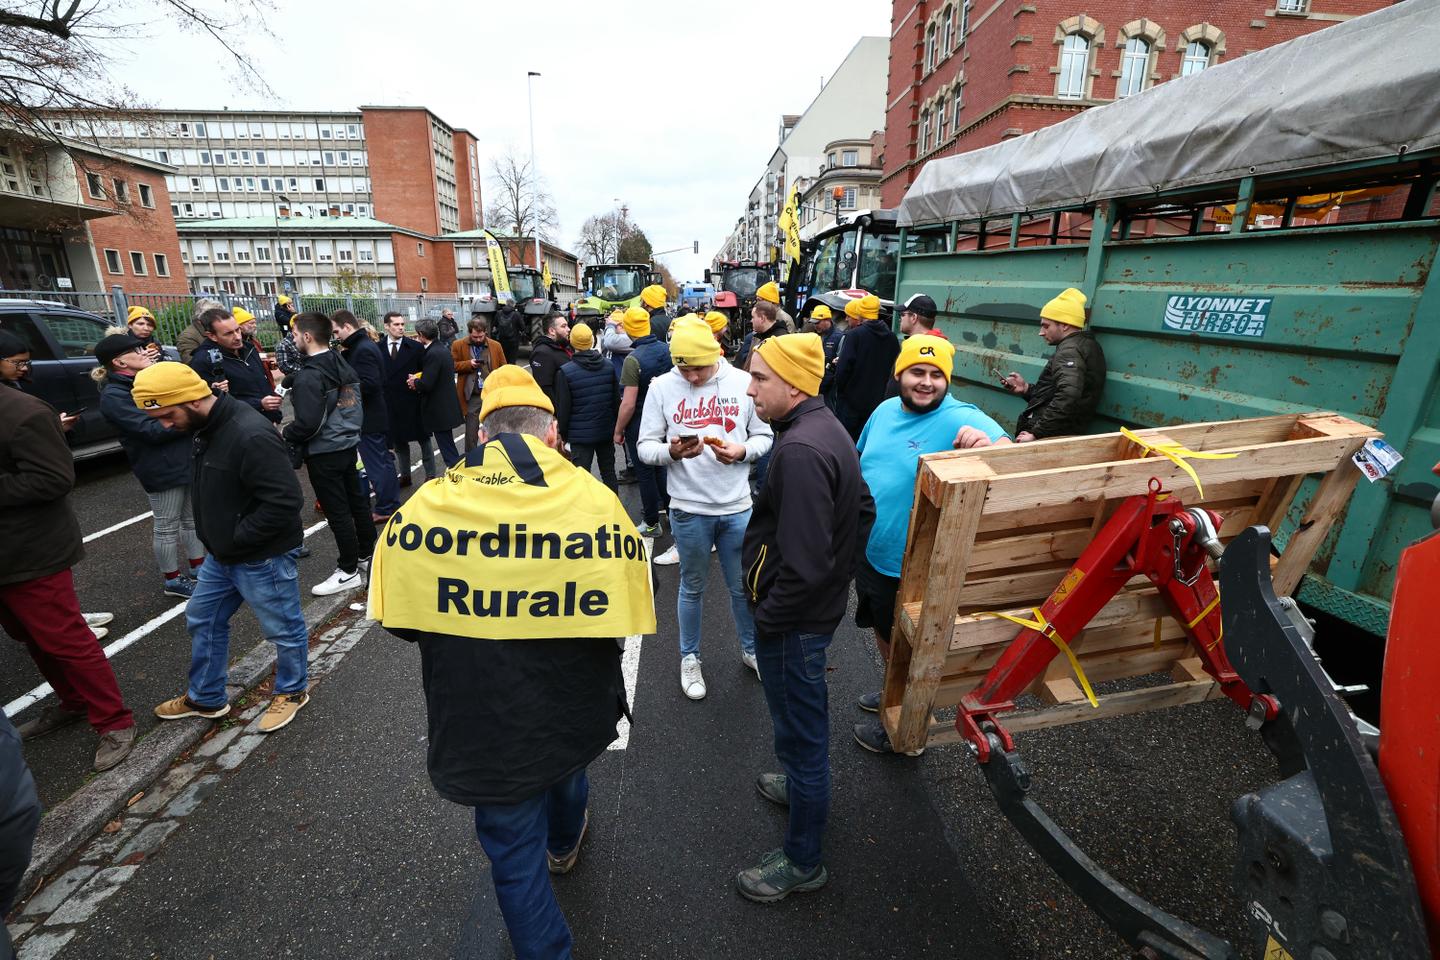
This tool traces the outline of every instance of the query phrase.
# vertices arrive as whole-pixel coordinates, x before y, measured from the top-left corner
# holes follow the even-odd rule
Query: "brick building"
[[[882,205],[896,207],[926,160],[973,150],[1056,123],[1088,107],[1102,105],[1145,88],[1387,6],[1391,0],[1226,0],[1222,3],[1179,0],[1163,3],[1109,0],[1081,5],[1061,0],[894,0],[881,187]]]

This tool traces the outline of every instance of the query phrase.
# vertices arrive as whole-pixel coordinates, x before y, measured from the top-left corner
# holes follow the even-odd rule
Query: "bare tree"
[[[626,229],[626,224],[623,214],[618,209],[605,214],[593,215],[584,222],[577,245],[584,256],[586,263],[590,264],[619,262],[619,246]]]
[[[502,156],[492,158],[488,180],[490,199],[486,212],[486,225],[493,233],[521,237],[539,236],[543,241],[551,241],[558,228],[558,221],[552,198],[542,179],[532,184],[530,160],[520,158],[512,147]]]
[[[237,36],[268,36],[264,18],[271,8],[267,0],[0,0],[0,124],[13,128],[24,138],[60,146],[75,155],[68,140],[52,128],[50,112],[57,111],[102,123],[120,113],[145,109],[132,92],[112,79],[105,68],[118,44],[143,39],[156,23],[165,22],[208,37],[237,63],[244,63],[244,52],[232,39]],[[237,82],[258,92],[273,96],[273,92],[259,75],[237,69]],[[83,126],[65,133],[84,140]]]

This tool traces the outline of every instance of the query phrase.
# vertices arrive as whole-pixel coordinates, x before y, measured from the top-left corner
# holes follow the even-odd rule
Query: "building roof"
[[[181,232],[201,229],[227,231],[253,230],[273,234],[277,232],[357,232],[372,231],[395,232],[424,237],[429,235],[372,218],[352,216],[346,217],[256,217],[177,220],[177,229]]]
[[[484,238],[487,231],[483,229],[475,229],[444,234],[437,238],[445,240],[480,240]],[[541,243],[543,247],[553,250],[571,259],[578,260],[577,255],[549,241],[542,239]],[[516,237],[512,235],[496,234],[491,234],[498,241],[512,242],[533,243],[533,237]]]

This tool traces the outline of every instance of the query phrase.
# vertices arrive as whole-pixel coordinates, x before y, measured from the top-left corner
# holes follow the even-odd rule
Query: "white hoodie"
[[[715,375],[702,385],[693,386],[675,369],[652,379],[645,400],[636,448],[641,461],[667,469],[667,486],[673,508],[700,515],[717,516],[739,513],[752,507],[749,480],[750,464],[768,452],[774,442],[771,427],[759,418],[747,392],[751,376],[720,359]],[[668,440],[686,434],[719,438],[746,446],[745,460],[732,464],[721,464],[708,445],[694,458],[671,460]]]

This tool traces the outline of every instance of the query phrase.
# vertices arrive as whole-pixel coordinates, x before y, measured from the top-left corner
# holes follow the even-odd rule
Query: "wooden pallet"
[[[1203,486],[1205,500],[1198,499],[1195,481],[1179,466],[1121,434],[1095,435],[929,455],[921,458],[882,701],[882,717],[893,744],[902,751],[959,738],[951,726],[933,722],[932,710],[953,705],[976,686],[1017,631],[1016,625],[981,612],[1002,611],[1027,617],[1053,590],[1122,499],[1145,492],[1152,476],[1188,506],[1204,506],[1222,515],[1221,539],[1227,541],[1254,523],[1278,529],[1302,481],[1310,474],[1325,474],[1272,574],[1277,595],[1291,594],[1345,505],[1360,475],[1348,460],[1377,431],[1340,416],[1318,413],[1137,430],[1146,444],[1177,444],[1192,451],[1236,454],[1225,460],[1187,459]],[[1058,657],[1031,689],[1047,706],[1004,716],[1005,727],[1016,732],[1194,702],[1220,695],[1217,686],[1199,668],[1180,625],[1170,620],[1153,586],[1140,577],[1114,598],[1070,645],[1093,682],[1169,672],[1172,683],[1102,697],[1098,709],[1083,700],[1065,657]]]

